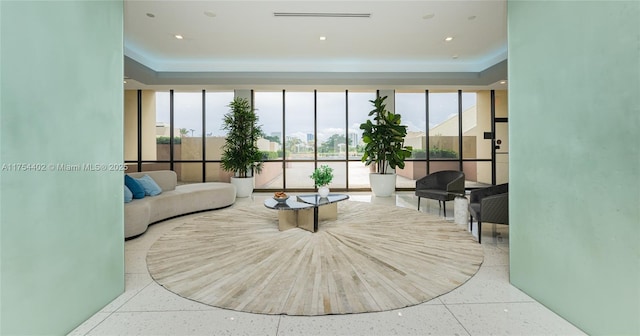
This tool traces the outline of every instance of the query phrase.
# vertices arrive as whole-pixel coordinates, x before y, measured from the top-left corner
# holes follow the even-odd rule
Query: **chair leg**
[[[472,232],[472,225],[473,217],[470,213],[469,226],[469,231]]]
[[[446,219],[446,201],[444,201],[442,202],[443,206],[443,210],[444,216]]]
[[[481,243],[481,236],[482,232],[481,229],[481,225],[482,225],[480,220],[478,220],[478,241],[480,245]]]
[[[421,197],[418,197],[418,212],[420,209],[420,203]]]

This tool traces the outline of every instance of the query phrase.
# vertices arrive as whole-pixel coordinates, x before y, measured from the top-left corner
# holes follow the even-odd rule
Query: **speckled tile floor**
[[[182,298],[164,289],[154,282],[148,273],[145,260],[148,249],[161,235],[181,224],[186,216],[151,225],[143,236],[125,242],[125,292],[74,330],[68,335],[271,335],[276,336],[305,335],[546,335],[585,335],[582,331],[528,296],[509,283],[509,243],[508,226],[496,225],[497,238],[493,236],[494,225],[488,224],[483,227],[483,245],[485,259],[478,273],[466,283],[449,293],[419,305],[385,312],[344,315],[314,316],[285,316],[252,314],[216,308]],[[417,209],[417,199],[412,192],[399,192],[394,196],[387,198],[376,198],[367,193],[349,193],[351,200],[376,203],[382,203]],[[437,202],[422,199],[421,211],[436,214],[442,214]],[[237,200],[238,204],[249,202],[262,202],[270,193],[256,193],[252,197]],[[449,202],[448,219],[453,222],[453,202]],[[472,233],[477,236],[475,222]]]

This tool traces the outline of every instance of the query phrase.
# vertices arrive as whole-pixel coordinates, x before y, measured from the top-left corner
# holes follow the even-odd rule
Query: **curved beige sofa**
[[[124,205],[125,238],[130,238],[144,233],[150,224],[169,218],[185,214],[206,210],[222,208],[232,205],[236,198],[236,187],[229,183],[216,182],[198,183],[182,185],[177,185],[177,176],[174,171],[165,170],[161,171],[151,171],[127,174],[136,179],[148,174],[162,189],[162,193],[156,196],[147,196],[141,199],[136,199]]]

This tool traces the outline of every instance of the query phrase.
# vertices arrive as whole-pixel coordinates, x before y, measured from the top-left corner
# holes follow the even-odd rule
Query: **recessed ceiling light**
[[[210,10],[206,10],[208,11],[204,11],[204,15],[208,16],[209,17],[216,17],[216,13]]]
[[[452,55],[453,60],[454,59],[457,59],[459,57],[456,53],[456,55]]]
[[[173,36],[176,37],[174,38],[181,40],[185,37],[181,36],[183,35],[177,34]]]
[[[431,19],[436,15],[432,13],[431,13],[424,15],[422,18],[426,20]]]
[[[448,37],[447,37],[443,40],[446,41],[448,42],[453,40],[454,38],[450,36]]]
[[[327,39],[326,36],[321,36],[318,38],[322,41],[325,41]]]
[[[127,82],[128,81],[124,80],[123,83],[126,84]]]
[[[152,13],[146,13],[146,16],[150,18],[155,18],[155,15]]]
[[[474,15],[471,16],[470,17],[469,15],[468,20],[472,20],[476,19],[476,16]]]
[[[508,82],[505,80],[503,80],[498,83],[502,84],[506,84]]]

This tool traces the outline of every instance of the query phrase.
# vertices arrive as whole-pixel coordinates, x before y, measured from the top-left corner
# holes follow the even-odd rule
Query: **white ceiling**
[[[507,59],[506,0],[445,1],[178,1],[125,0],[125,54],[139,69],[142,64],[147,76],[131,70],[132,66],[125,67],[125,75],[145,84],[158,85],[174,82],[185,85],[221,84],[220,76],[231,78],[237,89],[242,77],[259,85],[260,77],[268,84],[268,78],[281,78],[282,84],[299,84],[301,79],[322,73],[327,81],[347,74],[365,80],[380,75],[387,78],[416,77],[432,78],[431,83],[439,77],[460,77],[467,74],[471,77]],[[370,13],[370,18],[320,17],[275,17],[273,12],[318,13]],[[175,39],[176,33],[185,37],[181,40]],[[447,36],[454,37],[451,42],[444,41]],[[327,36],[325,41],[320,41],[320,36]]]

